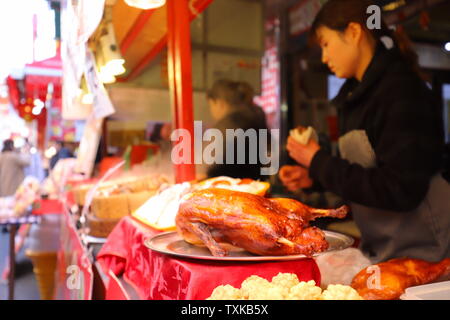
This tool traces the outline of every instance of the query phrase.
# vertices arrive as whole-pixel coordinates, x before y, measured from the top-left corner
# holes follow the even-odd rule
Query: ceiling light
[[[114,83],[116,80],[115,76],[111,73],[107,67],[104,66],[100,68],[100,74],[99,72],[100,79],[102,82],[103,83],[109,84],[110,83]]]
[[[112,22],[108,22],[106,28],[106,33],[99,38],[100,45],[97,53],[100,63],[98,63],[100,67],[104,66],[108,68],[108,72],[115,76],[122,74],[126,71],[123,65],[124,65],[125,61],[119,51],[117,44],[113,26]]]
[[[121,61],[116,60],[112,60],[108,62],[105,67],[108,69],[109,73],[110,73],[115,76],[120,75],[126,72],[126,70],[123,65],[124,64],[119,62]]]
[[[102,83],[107,84],[115,82],[116,80],[114,76],[111,72],[109,68],[105,65],[102,53],[98,47],[98,51],[96,53],[96,63],[100,80]]]
[[[45,105],[43,101],[39,99],[35,99],[34,101],[34,105],[39,108],[43,108]]]
[[[82,97],[82,104],[89,105],[93,104],[94,100],[94,95],[91,93],[85,93]]]
[[[20,148],[24,146],[25,144],[25,140],[21,137],[16,137],[18,138],[14,139],[14,147],[16,148]]]
[[[57,152],[56,148],[52,146],[53,147],[51,147],[46,150],[45,150],[44,154],[46,158],[50,158],[54,156]]]
[[[125,0],[126,4],[127,4],[132,7],[134,7],[145,10],[152,9],[154,9],[162,6],[165,5],[166,0]]]
[[[404,0],[397,0],[399,1],[394,1],[383,6],[383,10],[386,11],[393,11],[406,4],[406,1]]]
[[[450,42],[447,42],[444,46],[445,50],[449,52],[450,52]]]
[[[41,112],[42,110],[43,109],[37,106],[35,106],[32,110],[32,114],[36,116],[38,116]]]

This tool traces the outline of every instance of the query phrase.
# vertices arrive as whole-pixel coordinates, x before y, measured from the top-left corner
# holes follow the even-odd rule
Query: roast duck
[[[316,209],[309,207],[294,199],[280,198],[269,198],[245,192],[216,188],[210,188],[202,190],[195,191],[185,196],[180,205],[176,219],[177,232],[189,243],[196,245],[205,245],[214,256],[226,256],[228,253],[227,246],[222,243],[227,243],[258,255],[294,255],[301,254],[309,256],[327,249],[328,245],[323,231],[316,227],[309,226],[309,222],[319,217],[332,217],[341,218],[345,217],[348,211],[348,206],[343,206],[337,209]]]
[[[367,267],[358,273],[353,279],[351,285],[358,292],[360,296],[367,300],[392,300],[399,299],[404,292],[406,288],[426,284],[434,281],[450,273],[450,258],[443,259],[442,261],[435,263],[428,262],[423,260],[407,258],[398,258]]]

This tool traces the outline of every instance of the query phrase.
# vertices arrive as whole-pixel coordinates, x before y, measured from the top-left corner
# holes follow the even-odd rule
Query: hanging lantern
[[[152,9],[154,9],[162,6],[165,5],[166,0],[125,0],[125,3],[132,7],[134,7],[145,10]]]

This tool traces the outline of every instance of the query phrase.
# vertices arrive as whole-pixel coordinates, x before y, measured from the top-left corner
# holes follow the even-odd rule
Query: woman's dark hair
[[[402,28],[398,28],[394,31],[388,28],[387,24],[381,19],[381,23],[380,28],[368,29],[367,22],[372,13],[367,13],[367,8],[372,5],[376,5],[375,1],[365,0],[329,0],[324,4],[315,18],[310,31],[310,42],[317,42],[317,32],[320,27],[326,27],[334,31],[343,32],[351,22],[360,24],[365,32],[373,38],[376,42],[380,41],[383,36],[388,36],[392,38],[396,46],[400,51],[410,66],[419,74],[420,70],[418,63],[418,57],[412,48],[410,41]]]
[[[207,97],[214,100],[221,99],[227,102],[230,107],[235,108],[239,108],[245,106],[249,106],[253,104],[254,91],[250,84],[246,83],[247,82],[234,81],[226,79],[220,79],[215,82],[212,87],[207,93]]]
[[[2,152],[9,151],[13,151],[14,149],[14,144],[13,140],[9,139],[5,140],[4,139],[3,146]]]
[[[161,130],[163,126],[163,123],[161,122],[157,122],[159,123],[156,123],[150,136],[149,140],[152,142],[156,143],[162,139],[161,134]]]

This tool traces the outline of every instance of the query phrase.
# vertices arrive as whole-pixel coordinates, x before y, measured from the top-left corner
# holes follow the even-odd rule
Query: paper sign
[[[90,178],[92,174],[102,130],[102,123],[103,119],[96,119],[92,114],[86,122],[83,134],[80,143],[77,158],[77,162],[75,170],[78,173],[83,173],[86,178]]]
[[[103,118],[115,113],[115,110],[107,92],[102,82],[100,81],[97,67],[96,66],[95,58],[92,52],[89,49],[86,53],[86,61],[85,76],[87,84],[89,90],[94,96],[93,108],[93,112],[96,118],[99,119]]]

